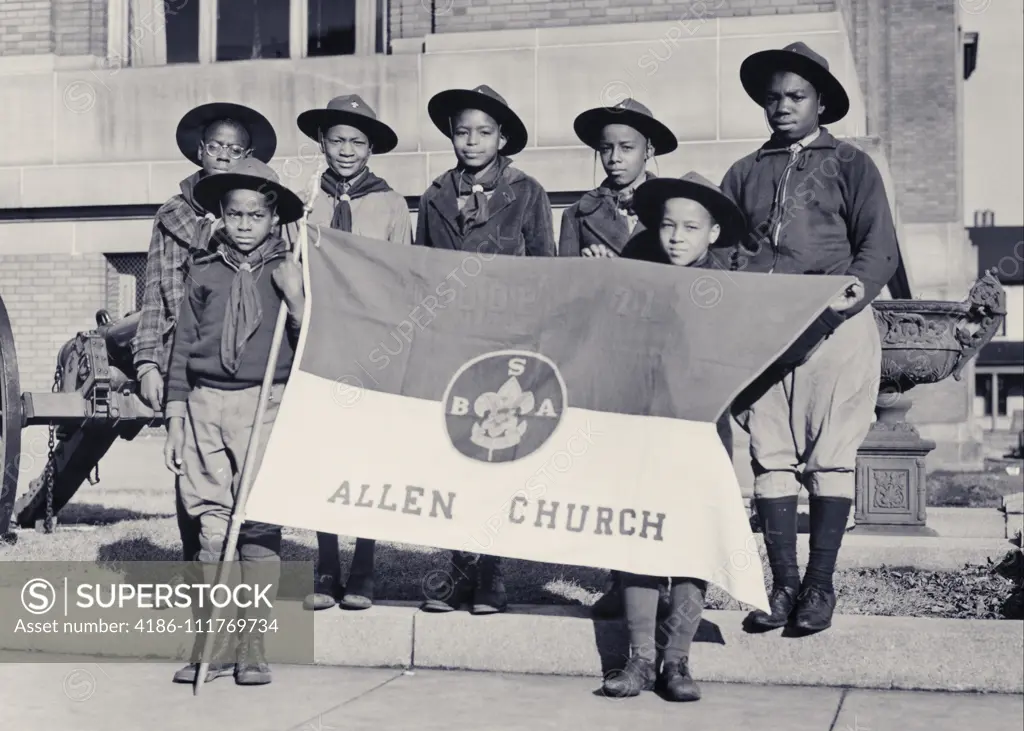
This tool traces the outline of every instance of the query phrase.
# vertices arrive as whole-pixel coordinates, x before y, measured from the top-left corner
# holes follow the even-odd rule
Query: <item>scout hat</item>
[[[829,124],[843,118],[849,112],[850,102],[844,87],[830,71],[828,61],[800,41],[779,49],[764,50],[753,54],[743,61],[740,68],[740,76],[744,89],[754,101],[763,106],[767,84],[773,73],[783,70],[794,73],[809,81],[824,98],[825,110],[818,121],[822,124]]]
[[[196,200],[208,211],[219,212],[222,199],[227,192],[240,189],[256,191],[271,197],[281,224],[291,223],[301,218],[303,214],[303,203],[295,193],[280,183],[277,173],[264,162],[252,158],[248,158],[241,161],[233,170],[203,177],[195,186],[194,193]]]
[[[428,102],[428,113],[435,126],[447,137],[452,138],[451,120],[455,115],[466,109],[476,109],[484,112],[495,119],[507,141],[505,147],[498,152],[503,155],[508,156],[515,155],[526,147],[528,139],[526,127],[518,116],[507,104],[503,97],[487,85],[481,85],[472,90],[454,89],[445,90],[434,95]]]
[[[231,119],[241,124],[249,134],[253,157],[264,162],[269,162],[276,150],[277,138],[272,125],[262,114],[246,106],[227,102],[216,102],[195,107],[183,116],[177,127],[176,136],[179,149],[185,157],[194,163],[196,151],[203,142],[203,133],[211,123],[222,120]]]
[[[655,156],[669,153],[677,148],[678,144],[675,134],[664,124],[655,119],[651,111],[644,105],[630,97],[611,107],[599,107],[587,110],[578,115],[574,121],[574,129],[579,139],[594,150],[598,149],[601,133],[604,127],[610,124],[623,124],[634,128],[650,141],[654,148]]]
[[[744,215],[735,203],[722,193],[718,187],[699,174],[691,171],[679,178],[653,178],[640,185],[634,193],[633,208],[639,220],[647,230],[657,230],[661,218],[664,202],[672,198],[684,198],[693,200],[704,206],[721,228],[720,243],[730,244],[740,242],[746,231],[746,223]]]
[[[375,154],[384,154],[394,149],[398,143],[397,135],[388,125],[379,120],[373,109],[357,94],[337,96],[328,102],[326,108],[307,110],[298,116],[297,123],[302,133],[319,143],[319,133],[335,125],[346,125],[356,128],[366,135]]]

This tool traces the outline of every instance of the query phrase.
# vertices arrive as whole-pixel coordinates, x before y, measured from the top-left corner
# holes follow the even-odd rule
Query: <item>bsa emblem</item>
[[[554,363],[542,355],[525,351],[500,351],[480,356],[463,365],[449,383],[444,399],[446,429],[453,446],[464,455],[483,462],[505,462],[523,458],[540,448],[551,436],[560,422],[567,402],[565,385]]]

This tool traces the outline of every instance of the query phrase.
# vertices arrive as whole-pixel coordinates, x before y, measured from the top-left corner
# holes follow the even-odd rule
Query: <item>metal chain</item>
[[[55,443],[56,428],[55,424],[50,424],[48,440],[48,459],[44,476],[46,493],[46,509],[44,521],[44,531],[48,534],[53,532],[53,520],[54,516],[53,505],[53,492],[56,478]],[[52,392],[58,393],[62,390],[63,382],[63,372],[59,362],[54,373]]]

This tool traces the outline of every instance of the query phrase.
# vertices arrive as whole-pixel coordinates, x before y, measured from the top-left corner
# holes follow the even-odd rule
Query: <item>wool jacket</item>
[[[737,161],[724,176],[721,191],[737,203],[747,218],[751,230],[739,253],[740,271],[798,274],[827,274],[855,276],[864,283],[866,294],[863,301],[843,315],[847,319],[871,304],[895,273],[899,258],[895,227],[881,174],[869,155],[848,143],[839,141],[822,127],[819,136],[794,154],[783,144],[770,140],[758,150]]]
[[[140,377],[148,370],[155,368],[165,377],[169,367],[171,344],[181,304],[185,295],[185,270],[192,252],[205,250],[208,242],[196,240],[199,222],[205,214],[195,203],[190,203],[180,193],[167,201],[158,211],[154,222],[146,264],[144,292],[139,324],[131,345],[136,371]],[[198,173],[182,183],[184,190],[186,182],[199,179]]]
[[[536,180],[512,166],[505,169],[488,200],[488,217],[485,222],[471,229],[463,236],[458,225],[459,202],[450,185],[446,185],[447,172],[433,181],[420,199],[415,244],[427,247],[520,256],[554,256],[556,252],[553,228],[553,215],[547,194]]]
[[[559,257],[579,257],[583,250],[601,243],[613,250],[616,254],[620,254],[630,237],[644,231],[643,225],[638,221],[631,232],[627,219],[617,211],[617,207],[607,195],[603,195],[599,188],[587,192],[575,203],[563,211],[559,240],[558,253]],[[647,179],[655,177],[647,174]]]
[[[186,294],[173,344],[167,390],[168,414],[178,414],[179,407],[172,408],[173,402],[185,402],[194,385],[229,390],[237,390],[261,385],[269,356],[278,313],[282,299],[272,280],[273,272],[286,260],[286,253],[267,259],[253,274],[260,297],[262,316],[259,326],[245,346],[237,372],[232,374],[225,369],[221,359],[221,340],[235,270],[215,252],[197,257],[190,268]],[[299,331],[298,325],[289,316],[287,334],[282,343],[274,377],[274,383],[285,383],[290,373]]]

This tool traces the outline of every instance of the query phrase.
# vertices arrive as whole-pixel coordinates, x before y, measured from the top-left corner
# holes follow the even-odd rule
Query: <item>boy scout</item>
[[[196,184],[207,176],[229,171],[251,156],[266,163],[273,157],[276,147],[276,134],[269,121],[253,109],[234,103],[212,103],[196,107],[184,115],[177,126],[176,139],[180,151],[188,160],[199,165],[201,169],[180,182],[180,193],[172,197],[157,211],[147,257],[145,283],[139,326],[131,345],[142,398],[155,410],[162,410],[164,405],[164,386],[168,371],[171,347],[180,306],[185,293],[186,270],[190,252],[205,250],[210,240],[213,218],[196,199],[194,193]],[[184,561],[194,560],[199,548],[197,528],[184,511],[180,498],[176,496],[176,508]]]
[[[867,154],[838,140],[820,125],[842,120],[850,105],[842,84],[829,72],[828,61],[800,42],[782,49],[757,52],[742,62],[740,73],[744,89],[762,108],[773,133],[767,144],[734,164],[723,178],[722,191],[738,204],[750,224],[740,267],[751,272],[853,276],[857,281],[831,305],[778,364],[778,377],[735,412],[739,423],[749,433],[756,509],[763,526],[773,577],[770,613],[752,612],[747,628],[759,632],[790,624],[804,634],[828,629],[836,603],[832,577],[853,500],[855,456],[873,421],[881,362],[881,346],[870,304],[893,275],[898,263],[897,241],[888,199],[879,170]],[[802,486],[810,493],[810,557],[802,582],[796,560],[797,495]]]
[[[386,154],[397,146],[398,140],[394,131],[377,117],[373,109],[358,95],[345,95],[331,99],[326,108],[308,110],[298,115],[297,124],[305,135],[318,143],[328,166],[320,179],[320,192],[315,197],[307,220],[309,224],[327,227],[378,240],[407,245],[412,243],[411,219],[405,199],[368,168],[372,154]],[[347,582],[342,585],[338,536],[318,532],[317,580],[313,592],[305,601],[306,608],[317,610],[331,608],[337,601],[342,608],[356,610],[366,609],[372,605],[374,589],[374,540],[357,539]]]
[[[676,149],[678,144],[674,133],[656,119],[646,106],[630,98],[613,107],[598,107],[584,111],[574,120],[574,129],[578,138],[598,154],[606,176],[603,182],[563,212],[558,249],[559,256],[609,257],[619,255],[631,235],[637,232],[638,220],[633,210],[633,194],[637,187],[654,176],[646,171],[647,162],[656,156],[666,154]]]
[[[435,126],[451,140],[458,165],[432,182],[420,200],[415,245],[479,253],[525,256],[554,256],[555,248],[552,213],[547,194],[536,180],[512,166],[510,157],[525,148],[529,136],[524,123],[499,94],[484,84],[472,90],[450,89],[437,94],[428,102],[428,113]],[[448,612],[470,602],[473,614],[490,614],[508,609],[500,558],[454,551],[442,586],[428,587],[424,611]]]

